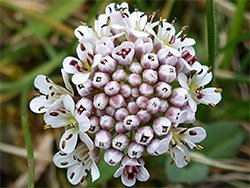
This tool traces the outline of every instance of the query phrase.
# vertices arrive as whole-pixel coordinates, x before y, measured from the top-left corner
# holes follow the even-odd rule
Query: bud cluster
[[[169,23],[164,19],[152,23],[155,14],[159,11],[155,11],[149,16],[135,8],[133,13],[129,12],[127,2],[120,5],[113,3],[106,7],[105,14],[97,15],[93,29],[84,23],[75,30],[75,35],[80,40],[76,50],[78,57],[66,57],[63,62],[62,74],[66,89],[55,84],[45,76],[39,75],[35,80],[35,89],[39,95],[30,102],[30,109],[37,113],[44,113],[45,128],[53,128],[64,127],[65,131],[60,141],[60,151],[54,157],[55,164],[60,168],[68,168],[67,176],[69,181],[74,185],[82,182],[91,170],[92,181],[98,179],[100,175],[97,165],[100,158],[100,149],[104,150],[104,161],[111,166],[115,166],[120,163],[119,169],[115,172],[114,177],[122,176],[122,183],[127,186],[133,186],[136,180],[147,181],[150,175],[144,166],[143,153],[155,156],[161,155],[169,151],[172,158],[172,164],[176,163],[177,167],[181,168],[187,165],[190,160],[189,149],[197,148],[202,151],[202,147],[196,144],[206,138],[206,131],[201,127],[186,128],[178,125],[183,124],[190,124],[194,122],[197,105],[201,103],[214,107],[221,99],[221,89],[203,87],[212,80],[211,68],[202,65],[196,61],[194,47],[195,41],[183,33],[189,27],[185,26],[176,34],[174,26],[176,19]],[[68,76],[72,74],[72,81],[78,91],[78,97],[74,92],[69,80]],[[153,29],[158,26],[157,34]],[[78,170],[80,164],[83,170]],[[180,87],[174,87],[179,83]]]

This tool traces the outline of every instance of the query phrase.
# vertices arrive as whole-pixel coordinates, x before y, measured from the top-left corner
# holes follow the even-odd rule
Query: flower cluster
[[[149,16],[134,7],[134,11],[130,12],[127,2],[120,5],[113,3],[106,7],[105,14],[97,15],[93,28],[84,23],[75,29],[75,35],[79,41],[76,51],[78,57],[66,57],[63,62],[62,76],[65,83],[65,88],[57,85],[44,75],[37,76],[34,83],[37,96],[30,103],[31,110],[36,113],[44,113],[45,129],[64,127],[65,131],[60,140],[59,146],[60,150],[54,157],[54,162],[58,168],[68,168],[67,177],[70,183],[74,185],[83,181],[90,172],[94,182],[100,175],[97,165],[101,157],[100,149],[104,150],[104,161],[111,166],[120,165],[114,175],[115,178],[120,177],[123,184],[127,186],[133,186],[137,179],[143,182],[148,180],[150,176],[142,157],[145,152],[151,155],[157,156],[169,152],[172,158],[172,163],[181,168],[187,165],[190,160],[189,150],[195,148],[199,150],[203,149],[198,143],[205,139],[206,135],[205,129],[201,127],[186,128],[185,124],[192,124],[195,120],[197,105],[201,103],[214,107],[221,99],[221,89],[213,88],[204,88],[212,79],[211,68],[202,65],[197,61],[194,48],[195,40],[187,37],[187,34],[182,34],[189,28],[185,25],[177,33],[174,26],[176,18],[170,23],[161,18],[153,23],[154,16],[159,11],[155,11]],[[68,78],[70,78],[78,93],[76,96]]]

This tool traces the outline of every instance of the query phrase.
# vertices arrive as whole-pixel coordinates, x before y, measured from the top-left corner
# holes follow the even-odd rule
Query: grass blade
[[[29,92],[29,85],[27,85],[24,89],[21,96],[21,118],[22,126],[25,142],[27,149],[28,167],[28,186],[29,188],[33,188],[34,186],[34,163],[33,148],[32,144],[31,139],[29,128],[28,120],[27,101],[28,96]]]

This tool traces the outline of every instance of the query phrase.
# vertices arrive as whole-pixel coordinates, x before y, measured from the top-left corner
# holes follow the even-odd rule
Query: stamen
[[[69,163],[67,162],[61,162],[60,164],[63,166],[67,165]]]
[[[82,184],[84,182],[85,178],[85,176],[83,176],[80,181]]]
[[[177,19],[175,16],[172,22],[171,21],[172,24],[176,23]]]
[[[44,106],[42,106],[38,108],[38,111],[40,111],[46,107]]]
[[[187,34],[184,34],[181,39],[180,41],[183,42],[187,36]]]
[[[64,140],[62,143],[62,149],[64,149],[66,145],[66,142]]]
[[[221,93],[222,91],[222,89],[220,88],[218,88],[214,91],[217,93]]]
[[[205,149],[201,146],[199,144],[198,146],[197,144],[196,149],[197,149],[201,151]]]
[[[201,69],[200,72],[196,73],[199,75],[203,72],[203,69]]]
[[[80,45],[81,50],[84,51],[86,50],[85,46],[82,42]]]
[[[189,26],[184,26],[180,29],[183,31],[187,31],[185,30],[189,29]]]
[[[193,136],[197,135],[197,132],[195,131],[189,131],[189,135]]]
[[[49,84],[50,82],[50,81],[48,77],[46,75],[46,80]]]
[[[109,25],[111,21],[110,16],[107,18],[107,23],[106,21],[107,25]]]
[[[148,21],[150,24],[152,22],[154,17],[159,11],[159,9],[155,10],[157,11],[153,11],[151,15],[149,16]]]
[[[208,105],[214,108],[216,105],[213,103],[208,103]]]
[[[96,17],[95,17],[97,21],[99,19],[99,15],[100,14],[96,13]]]
[[[163,26],[163,22],[161,21],[163,21],[162,18],[163,17],[160,17],[159,24],[162,28]]]
[[[212,68],[211,65],[207,71],[207,73],[211,72]]]
[[[188,129],[187,128],[179,132],[179,134],[184,134]]]
[[[76,30],[81,34],[79,35],[84,36],[84,35],[80,30]]]
[[[172,158],[172,160],[170,164],[171,165],[173,165],[175,162],[175,158]]]
[[[87,23],[83,21],[80,21],[81,24],[85,26],[87,26]]]
[[[57,112],[52,112],[48,115],[54,116],[58,116],[60,114]]]
[[[134,11],[137,12],[138,12],[138,8],[135,4],[134,6]]]
[[[44,124],[44,129],[48,129],[52,128],[51,125],[47,124],[45,126]]]
[[[188,163],[189,161],[187,156],[184,156],[184,160]]]
[[[66,139],[66,140],[70,140],[68,139],[72,138],[73,134],[71,134],[67,136]]]
[[[75,173],[73,171],[70,176],[70,180],[71,179],[74,177]]]

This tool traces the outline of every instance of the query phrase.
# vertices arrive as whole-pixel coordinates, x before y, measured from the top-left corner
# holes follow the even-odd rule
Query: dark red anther
[[[200,93],[197,95],[197,99],[199,99],[199,100],[203,98],[204,96],[204,94]]]
[[[79,63],[75,60],[71,60],[71,62],[69,64],[72,66],[74,66],[78,64]]]

